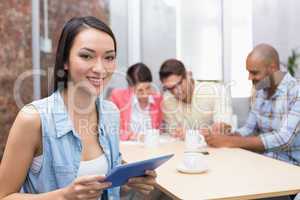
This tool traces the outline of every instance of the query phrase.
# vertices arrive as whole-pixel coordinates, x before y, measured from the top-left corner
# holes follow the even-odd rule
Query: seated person
[[[165,123],[165,128],[167,132],[176,137],[184,138],[186,129],[198,129],[209,126],[214,122],[221,110],[230,112],[231,108],[228,104],[221,104],[221,99],[218,93],[219,89],[217,83],[207,82],[199,82],[192,79],[191,74],[187,72],[184,65],[181,61],[174,59],[169,59],[162,64],[159,72],[160,80],[163,86],[164,93],[163,100],[163,119]]]
[[[300,136],[299,132],[300,124],[300,88],[296,79],[292,77],[289,73],[281,72],[279,67],[280,63],[277,51],[271,46],[267,44],[259,44],[249,54],[246,61],[246,67],[249,73],[249,80],[251,80],[256,90],[256,93],[251,104],[251,109],[246,124],[234,133],[226,134],[221,134],[220,129],[214,129],[211,134],[205,133],[206,142],[211,146],[216,147],[237,147],[263,153],[267,156],[300,166]]]
[[[159,93],[155,93],[151,85],[152,79],[151,71],[145,64],[141,63],[137,63],[129,67],[127,74],[127,79],[129,87],[125,89],[114,89],[111,93],[111,101],[119,108],[120,112],[120,140],[134,140],[138,139],[137,137],[147,129],[159,129],[161,124],[162,116],[161,108],[160,107],[162,99],[161,95]]]

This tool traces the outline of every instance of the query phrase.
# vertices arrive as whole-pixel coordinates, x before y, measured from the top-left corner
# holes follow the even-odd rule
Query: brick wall
[[[1,160],[7,137],[10,128],[19,109],[16,103],[13,93],[16,79],[23,73],[31,69],[32,67],[31,34],[31,1],[27,0],[6,0],[0,2],[0,8],[1,12],[0,17],[0,88],[0,160]],[[64,23],[72,17],[76,16],[93,15],[107,22],[108,20],[107,0],[50,0],[48,5],[49,29],[49,35],[52,40],[53,52],[48,54],[41,53],[41,66],[43,70],[53,69],[54,61],[54,54],[60,32]],[[27,103],[32,101],[32,77],[27,77],[23,83],[18,93],[21,98],[22,102]],[[48,77],[44,77],[42,80],[42,95],[47,97],[48,91]],[[43,34],[43,25],[42,0],[41,3],[41,34]]]

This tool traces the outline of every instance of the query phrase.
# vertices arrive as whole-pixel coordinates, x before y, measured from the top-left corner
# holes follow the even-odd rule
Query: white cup
[[[206,166],[204,155],[200,154],[202,153],[192,152],[187,152],[185,153],[184,154],[183,163],[185,167],[185,168],[194,170],[204,168],[202,167]]]
[[[234,132],[237,130],[238,126],[238,120],[237,115],[232,115],[232,120],[231,127],[232,125],[231,131]]]
[[[194,130],[190,129],[186,131],[185,140],[185,146],[186,150],[193,151],[207,146],[205,140],[204,136],[200,134],[199,130]]]
[[[159,145],[159,130],[157,129],[148,129],[145,131],[144,138],[144,143],[145,147],[158,147]]]

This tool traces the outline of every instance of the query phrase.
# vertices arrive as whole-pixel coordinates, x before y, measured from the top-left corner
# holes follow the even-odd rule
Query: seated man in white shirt
[[[228,104],[221,104],[221,100],[219,92],[219,85],[213,82],[201,82],[195,81],[187,71],[184,65],[181,61],[174,59],[169,59],[162,64],[159,73],[161,82],[164,90],[163,103],[163,119],[166,124],[166,131],[172,135],[177,137],[184,138],[186,129],[198,129],[212,125],[220,111],[231,111],[231,106]],[[227,107],[225,109],[221,106]]]

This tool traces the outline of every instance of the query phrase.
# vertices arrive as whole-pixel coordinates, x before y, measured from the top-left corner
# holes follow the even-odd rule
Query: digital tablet
[[[170,154],[163,156],[157,157],[150,159],[132,163],[121,165],[114,168],[108,173],[106,177],[105,182],[111,182],[112,186],[110,187],[115,187],[120,186],[124,184],[132,177],[144,176],[146,170],[153,170],[155,169],[165,162],[171,158],[174,154]]]

